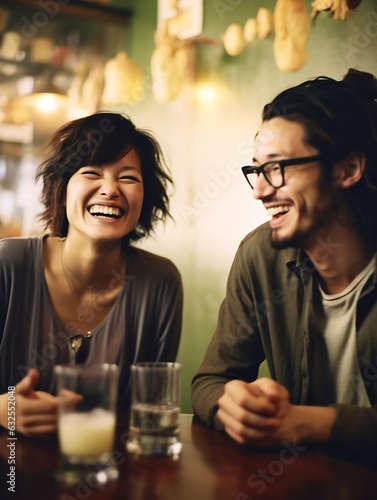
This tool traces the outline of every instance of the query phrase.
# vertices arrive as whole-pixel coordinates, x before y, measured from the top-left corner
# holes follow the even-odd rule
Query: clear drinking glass
[[[141,455],[154,455],[177,456],[181,451],[182,445],[179,435],[179,425],[181,382],[181,364],[172,362],[142,362],[131,365],[131,413],[129,435],[126,444],[126,448],[129,452]]]
[[[118,385],[118,366],[110,364],[88,365],[76,365],[56,366],[55,371],[57,383],[57,392],[59,404],[58,421],[58,429],[59,445],[62,456],[61,462],[57,471],[57,478],[69,484],[75,484],[81,481],[92,484],[105,484],[118,478],[118,471],[112,460],[111,454],[114,444],[116,420],[116,405]]]

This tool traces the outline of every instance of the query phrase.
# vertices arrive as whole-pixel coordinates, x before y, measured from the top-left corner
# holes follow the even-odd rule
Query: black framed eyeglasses
[[[262,173],[267,182],[274,188],[279,188],[283,186],[285,182],[284,175],[284,171],[285,167],[310,163],[318,161],[322,159],[321,155],[312,156],[270,161],[265,163],[260,166],[243,166],[242,171],[247,181],[253,190],[255,186],[258,178],[261,173]]]

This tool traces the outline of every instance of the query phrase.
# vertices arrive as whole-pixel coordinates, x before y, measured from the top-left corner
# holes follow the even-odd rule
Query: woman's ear
[[[344,158],[335,163],[333,169],[333,178],[334,186],[344,188],[350,187],[360,181],[363,175],[365,168],[365,155],[361,152],[351,152]]]

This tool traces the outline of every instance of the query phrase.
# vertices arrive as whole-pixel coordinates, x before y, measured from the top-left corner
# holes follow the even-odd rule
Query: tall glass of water
[[[59,404],[58,425],[59,446],[62,457],[60,465],[57,471],[57,478],[69,484],[75,484],[83,481],[88,484],[105,484],[118,478],[118,471],[112,460],[111,453],[113,451],[116,421],[116,406],[118,382],[118,366],[109,364],[89,365],[76,365],[56,366],[55,370],[57,385],[57,392]]]
[[[172,362],[142,362],[131,365],[131,411],[129,435],[126,444],[126,448],[129,452],[141,455],[154,455],[177,456],[181,451],[182,445],[179,435],[179,425],[181,382],[181,364]]]

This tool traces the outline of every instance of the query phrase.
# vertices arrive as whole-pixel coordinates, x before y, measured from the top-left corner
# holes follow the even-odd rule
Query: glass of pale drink
[[[111,454],[114,444],[116,417],[116,407],[118,383],[118,366],[110,364],[88,365],[60,365],[55,367],[58,402],[59,400],[58,427],[59,446],[62,457],[57,473],[57,478],[69,484],[76,484],[82,481],[87,484],[98,485],[105,484],[118,478],[118,471],[112,460]]]
[[[131,365],[131,410],[129,434],[126,444],[127,451],[140,455],[152,455],[177,456],[181,451],[182,445],[179,435],[180,396],[181,390],[181,364],[171,362],[141,362]]]

